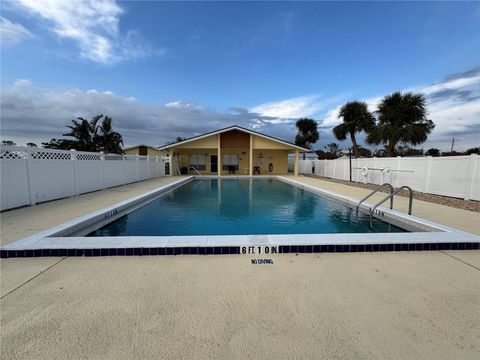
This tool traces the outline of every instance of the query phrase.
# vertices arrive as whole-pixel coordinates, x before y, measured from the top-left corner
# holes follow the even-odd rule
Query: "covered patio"
[[[165,145],[159,149],[168,151],[172,161],[173,174],[212,175],[222,176],[235,175],[288,175],[288,155],[294,153],[294,175],[298,175],[298,167],[299,153],[308,150],[285,141],[238,126],[233,126],[201,135],[172,144]]]

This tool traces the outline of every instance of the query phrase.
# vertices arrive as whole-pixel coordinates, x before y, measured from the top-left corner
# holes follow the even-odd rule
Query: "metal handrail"
[[[358,217],[358,213],[360,205],[366,200],[379,191],[384,187],[387,186],[390,188],[390,193],[391,195],[394,191],[394,190],[393,186],[389,183],[383,183],[376,189],[369,193],[369,194],[359,201],[356,207],[356,213]],[[393,209],[393,198],[392,196],[390,203],[390,209]]]
[[[397,189],[372,207],[370,209],[370,226],[372,226],[372,221],[373,213],[378,206],[379,206],[389,199],[392,201],[393,197],[399,192],[404,189],[407,189],[409,192],[409,204],[408,215],[411,215],[412,211],[413,195],[413,191],[410,187],[406,186],[401,186],[401,187]]]

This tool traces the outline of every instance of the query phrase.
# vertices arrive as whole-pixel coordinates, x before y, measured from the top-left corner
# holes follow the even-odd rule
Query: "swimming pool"
[[[275,176],[223,178],[208,176],[188,176],[174,179],[165,185],[115,204],[0,247],[0,257],[65,256],[193,255],[234,254],[256,255],[282,253],[352,252],[449,250],[480,249],[480,237],[452,228],[394,210],[379,207],[373,214],[373,228],[369,228],[366,215],[373,204],[366,202],[362,203],[358,219],[354,212],[359,200],[307,184],[296,177]]]
[[[362,211],[357,216],[354,209],[335,202],[274,178],[267,179],[257,178],[223,179],[208,178],[206,179],[195,179],[89,234],[91,236],[175,236],[198,235],[295,234],[357,233],[388,232],[405,232],[403,229],[375,218],[371,228],[368,215]]]

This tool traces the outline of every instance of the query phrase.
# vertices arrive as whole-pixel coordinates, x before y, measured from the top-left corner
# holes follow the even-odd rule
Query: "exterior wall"
[[[124,153],[127,155],[138,155],[139,153],[139,148],[137,147],[133,148],[127,150],[124,150]]]
[[[189,143],[183,144],[181,146],[182,149],[216,149],[218,146],[218,142],[217,135],[214,135],[193,141]]]
[[[174,155],[179,157],[179,164],[180,170],[183,166],[189,168],[189,162],[190,154],[202,154],[206,157],[205,161],[206,165],[206,170],[199,170],[200,174],[211,175],[217,175],[217,173],[210,173],[211,167],[210,155],[217,155],[217,148],[203,149],[195,149],[178,149],[174,150]],[[189,169],[188,172],[190,174],[197,174],[197,172]]]
[[[157,156],[161,157],[164,156],[168,156],[166,152],[154,149],[153,148],[140,146],[141,147],[136,147],[129,149],[123,151],[127,155],[142,155]]]
[[[200,170],[199,172],[206,175],[217,175],[217,173],[211,173],[211,159],[210,155],[217,155],[217,149],[178,149],[174,151],[174,155],[179,156],[179,164],[180,168],[185,167],[189,168],[189,162],[190,154],[201,154],[206,155],[205,164],[206,162],[206,170]],[[236,175],[244,175],[246,171],[248,176],[249,162],[249,149],[247,148],[242,149],[234,148],[226,148],[221,151],[222,155],[229,154],[237,154],[239,158],[239,169],[236,173]],[[227,175],[229,174],[228,170],[222,170],[221,175]],[[191,174],[197,174],[197,172],[193,170],[189,170],[188,173]]]
[[[253,154],[253,166],[260,166],[260,175],[271,175],[288,174],[288,154],[290,150],[272,150],[266,149],[264,150],[254,149]],[[259,160],[260,153],[263,157],[263,165],[260,165],[260,158]],[[273,171],[269,173],[269,166],[270,162],[273,166]]]
[[[224,149],[240,148],[241,149],[248,149],[250,145],[250,135],[251,134],[236,130],[233,130],[228,132],[221,134],[221,148]]]
[[[168,154],[166,152],[150,148],[147,148],[147,155],[152,156],[157,156],[161,157],[164,156],[168,156]]]
[[[236,175],[248,175],[249,163],[249,148],[247,147],[245,148],[222,148],[221,151],[222,155],[231,154],[237,154],[239,159],[239,168],[237,172],[236,171]],[[222,175],[227,175],[229,174],[228,170],[222,170]]]
[[[253,135],[253,148],[256,149],[281,149],[288,150],[293,153],[294,149],[290,146],[271,140],[255,135]]]

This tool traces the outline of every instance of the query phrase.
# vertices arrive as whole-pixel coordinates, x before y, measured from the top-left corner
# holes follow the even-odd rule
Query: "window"
[[[197,170],[204,170],[206,169],[205,156],[204,154],[190,154],[189,157],[189,167],[190,169],[193,168]]]
[[[222,169],[225,170],[229,170],[229,166],[231,169],[232,165],[235,169],[235,170],[239,170],[239,158],[238,154],[222,154]]]

